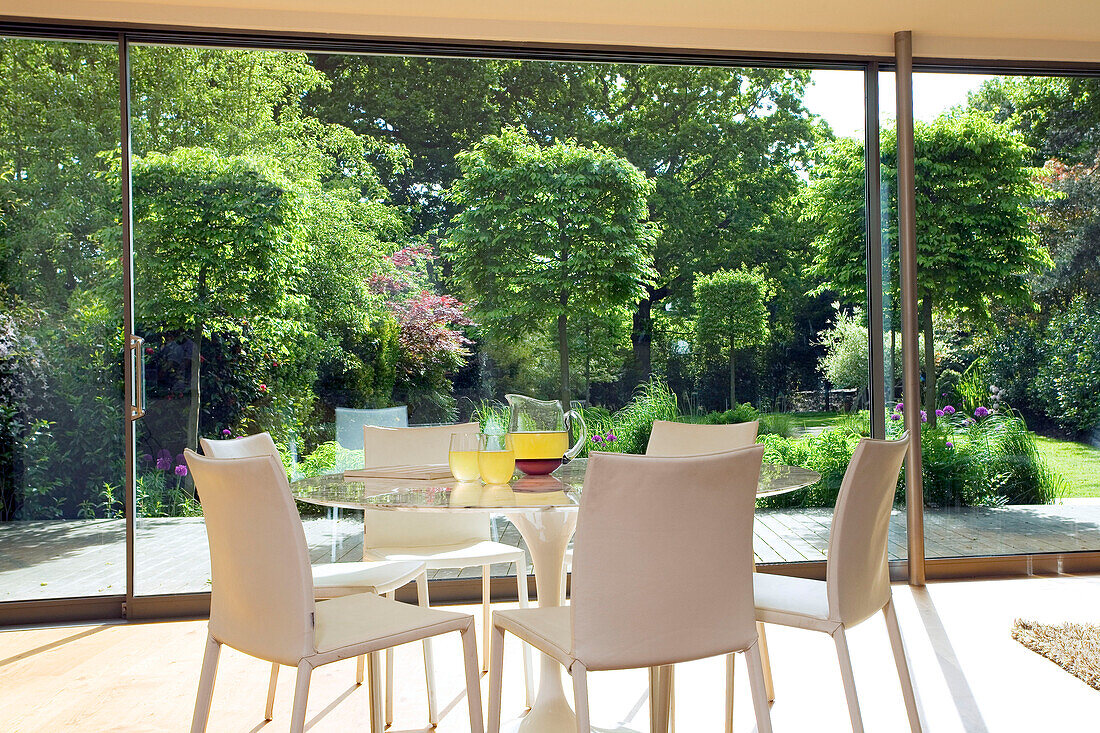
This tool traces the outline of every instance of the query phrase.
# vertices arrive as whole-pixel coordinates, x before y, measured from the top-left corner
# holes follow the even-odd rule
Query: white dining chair
[[[408,406],[401,405],[395,407],[367,409],[335,407],[335,430],[337,446],[347,450],[358,451],[363,450],[363,427],[367,425],[381,427],[408,427]]]
[[[752,609],[752,522],[764,446],[754,446],[731,452],[689,457],[660,457],[599,453],[590,456],[581,497],[575,540],[574,590],[570,606],[494,611],[492,623],[488,730],[499,732],[504,632],[513,633],[563,665],[573,678],[578,731],[591,732],[586,677],[589,671],[646,668],[659,668],[681,662],[742,651],[746,654],[758,731],[772,731]],[[723,558],[719,564],[698,561],[710,556]],[[654,730],[662,721],[651,721]]]
[[[684,423],[655,419],[646,449],[646,456],[678,456],[697,455],[731,450],[755,444],[758,435],[759,421],[716,425]]]
[[[671,457],[696,455],[728,451],[755,445],[758,434],[759,421],[750,421],[742,423],[714,425],[685,423],[655,419],[646,448],[646,456]],[[769,701],[774,698],[770,667],[765,632],[762,624],[758,624],[759,647]],[[562,603],[565,603],[566,574],[572,563],[572,550],[567,552],[563,570],[562,593]],[[675,710],[675,692],[669,689],[669,724],[674,730]],[[670,668],[668,678],[670,687],[674,687],[674,673]]]
[[[357,593],[327,600],[315,600],[314,583],[304,531],[281,463],[270,455],[229,459],[206,458],[188,449],[184,455],[200,498],[209,545],[212,576],[210,619],[191,732],[200,733],[207,727],[217,666],[222,644],[272,663],[298,668],[290,727],[291,733],[303,733],[309,684],[314,667],[367,654],[373,667],[381,650],[454,631],[460,632],[463,645],[471,732],[481,733],[483,722],[475,630],[473,616],[404,604],[369,593]],[[372,733],[383,731],[380,692],[372,673],[369,691]]]
[[[337,562],[311,565],[315,599],[326,599],[366,592],[393,597],[394,591],[416,580],[420,605],[427,607],[429,603],[426,567],[422,561],[383,561],[379,562]],[[199,439],[202,449],[207,458],[223,459],[270,456],[282,463],[281,454],[268,432],[228,440]],[[267,700],[265,718],[271,721],[278,678],[278,664],[273,662]],[[425,641],[425,673],[428,698],[434,700],[434,670],[431,665],[430,642]],[[356,684],[363,684],[366,658],[360,656],[357,661]],[[373,673],[380,676],[382,671],[375,665]],[[371,684],[378,685],[380,680],[372,680]]]
[[[495,563],[515,563],[520,608],[528,605],[528,573],[526,555],[523,549],[495,541],[491,537],[490,517],[481,513],[407,513],[368,509],[364,511],[364,536],[363,559],[376,561],[409,560],[424,562],[429,570],[481,567],[483,628],[488,628],[490,621],[491,581],[491,565]],[[480,427],[478,422],[442,426],[395,428],[363,426],[364,468],[399,465],[447,464],[451,435],[456,434],[478,434]],[[534,700],[531,651],[524,645],[524,674],[528,705]],[[387,702],[392,698],[391,674],[393,656],[387,653]],[[482,671],[488,671],[489,650],[487,640],[482,658]],[[436,723],[434,701],[429,708],[430,722]]]
[[[921,725],[902,637],[892,601],[887,554],[890,515],[899,474],[910,438],[906,435],[895,441],[864,439],[858,444],[842,482],[830,530],[825,581],[759,573],[753,575],[757,617],[759,621],[829,633],[835,643],[853,731],[860,733],[864,731],[845,631],[881,611],[885,619],[911,730],[920,733]]]

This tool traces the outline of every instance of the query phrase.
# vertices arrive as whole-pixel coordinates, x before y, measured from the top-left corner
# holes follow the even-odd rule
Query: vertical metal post
[[[883,265],[881,231],[881,203],[878,62],[871,61],[865,69],[865,235],[866,247],[869,368],[870,428],[871,438],[885,439],[885,403],[883,297]]]
[[[904,379],[905,424],[911,438],[906,465],[906,492],[909,584],[920,586],[925,585],[925,557],[923,515],[923,491],[920,440],[921,425],[920,416],[921,394],[918,346],[917,252],[915,214],[915,162],[912,82],[912,31],[900,31],[894,34],[896,67],[898,202],[898,231],[900,255],[900,280],[902,351]]]
[[[120,120],[120,145],[121,161],[120,176],[122,211],[121,267],[124,293],[123,312],[123,329],[127,346],[124,362],[124,387],[126,403],[124,411],[125,467],[126,575],[126,604],[127,616],[132,608],[135,594],[136,489],[136,420],[140,418],[140,410],[135,411],[132,406],[141,404],[141,395],[137,394],[138,375],[137,370],[143,368],[143,355],[139,347],[134,355],[132,344],[134,325],[134,288],[133,225],[131,171],[130,100],[128,41],[125,33],[118,33]]]

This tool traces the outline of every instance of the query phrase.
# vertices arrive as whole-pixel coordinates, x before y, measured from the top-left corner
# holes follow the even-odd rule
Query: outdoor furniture
[[[379,511],[364,507],[364,531],[363,560],[423,562],[429,570],[482,566],[482,604],[484,628],[489,626],[491,595],[491,565],[495,563],[516,563],[517,589],[521,608],[528,604],[528,577],[525,550],[492,540],[489,516],[473,515],[458,517],[439,517]],[[480,425],[474,422],[465,424],[425,427],[389,428],[366,426],[362,428],[365,469],[401,464],[411,466],[447,463],[451,435],[457,433],[479,433]],[[392,652],[386,652],[386,676],[387,724],[392,723]],[[534,686],[530,676],[531,654],[529,649],[524,649],[525,677],[529,705],[533,699]],[[439,721],[433,693],[429,700],[429,718],[433,725]],[[489,651],[487,642],[482,659],[482,669],[487,672]]]
[[[364,409],[335,407],[335,421],[336,441],[338,446],[348,450],[359,451],[363,450],[363,426],[408,428],[408,406],[402,406],[373,409]]]
[[[561,576],[564,554],[576,525],[577,509],[583,487],[587,459],[577,459],[566,464],[549,476],[523,476],[514,479],[509,486],[484,486],[476,482],[461,482],[451,479],[432,481],[374,477],[346,478],[340,475],[325,475],[295,481],[291,488],[298,500],[328,507],[367,508],[378,511],[446,515],[439,518],[457,518],[469,514],[503,513],[516,526],[530,551],[536,580],[540,608],[559,605]],[[557,733],[575,727],[575,717],[565,697],[559,662],[543,654],[538,690],[529,712],[521,720],[524,733]],[[821,478],[816,472],[796,466],[763,464],[757,487],[757,497],[773,496],[809,486]],[[667,698],[659,707],[667,710]]]
[[[429,606],[426,569],[423,562],[411,561],[331,563],[311,565],[315,598],[319,600],[366,592],[392,597],[394,591],[412,581],[416,580],[420,605]],[[205,455],[210,458],[225,459],[271,456],[281,463],[281,456],[269,433],[263,432],[246,437],[218,441],[199,439]],[[278,663],[272,664],[265,718],[271,721],[278,676]],[[429,696],[434,695],[434,673],[428,653],[429,649],[425,646],[425,672]],[[362,684],[364,677],[365,657],[359,656],[357,665],[356,684]],[[382,674],[377,664],[371,668],[375,675]],[[380,680],[371,680],[372,685],[378,685]]]
[[[316,602],[305,535],[281,463],[270,455],[231,459],[205,458],[188,449],[184,455],[200,496],[208,538],[212,572],[211,606],[208,634],[192,725],[192,733],[206,730],[221,644],[267,661],[297,667],[297,675],[290,731],[303,732],[310,677],[314,667],[349,658],[370,655],[371,667],[377,667],[377,651],[454,631],[462,636],[471,732],[482,733],[483,723],[474,621],[472,616],[397,603],[368,592]],[[383,731],[377,675],[370,674],[371,733]]]
[[[573,600],[570,606],[494,612],[493,616],[488,723],[490,733],[499,732],[504,632],[512,632],[564,666],[573,678],[577,731],[590,732],[586,672],[646,667],[652,669],[686,661],[741,651],[746,653],[759,732],[770,733],[771,726],[753,612],[751,578],[753,510],[764,448],[756,445],[732,452],[690,457],[658,457],[597,453],[589,460],[577,526]],[[708,555],[724,558],[722,564],[699,564],[696,558]],[[667,721],[650,721],[654,730]],[[663,551],[652,551],[655,540]]]
[[[757,620],[829,633],[835,642],[853,730],[862,733],[863,726],[844,629],[860,623],[880,611],[884,614],[911,729],[915,733],[919,733],[921,726],[904,646],[892,601],[886,552],[888,537],[889,518],[899,474],[909,441],[907,434],[896,441],[862,439],[856,449],[841,485],[830,533],[825,581],[758,573],[753,576]]]

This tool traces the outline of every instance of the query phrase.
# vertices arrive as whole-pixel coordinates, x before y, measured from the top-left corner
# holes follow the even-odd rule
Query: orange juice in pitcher
[[[579,453],[587,437],[586,427],[579,411],[571,410],[568,414],[563,410],[560,401],[543,401],[519,395],[506,395],[511,409],[508,433],[512,440],[516,467],[528,475],[544,475],[556,470],[565,460],[573,458]],[[570,448],[569,429],[573,421],[578,422],[579,436],[577,442]]]

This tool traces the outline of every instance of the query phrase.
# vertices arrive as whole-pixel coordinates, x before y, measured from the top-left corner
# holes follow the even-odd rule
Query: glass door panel
[[[115,45],[0,38],[0,602],[125,594],[125,545],[124,492],[122,284],[120,278],[119,188],[116,163],[119,156],[118,52]]]

